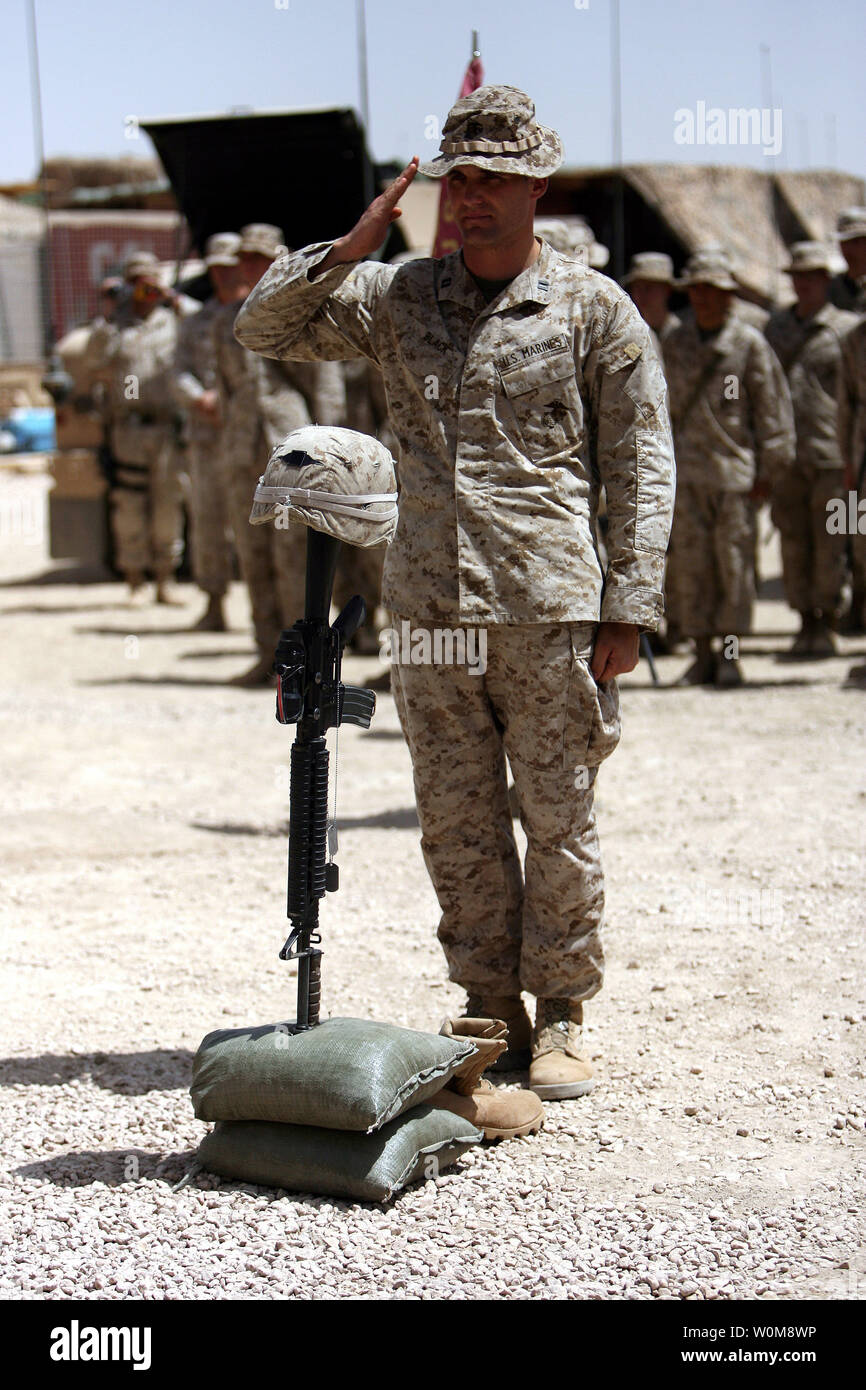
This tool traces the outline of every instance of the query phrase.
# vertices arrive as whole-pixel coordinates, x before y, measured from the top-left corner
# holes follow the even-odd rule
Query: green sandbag
[[[352,1198],[368,1201],[383,1201],[418,1179],[435,1176],[453,1163],[472,1145],[482,1140],[483,1133],[457,1114],[428,1106],[420,1106],[395,1119],[372,1135],[288,1124],[253,1122],[221,1122],[201,1143],[197,1156],[203,1167],[225,1178],[292,1191]]]
[[[208,1121],[266,1121],[353,1131],[373,1131],[442,1089],[462,1062],[477,1051],[471,1042],[368,1020],[332,1018],[305,1032],[293,1035],[288,1024],[215,1031],[205,1037],[194,1058],[191,1094],[196,1117]]]

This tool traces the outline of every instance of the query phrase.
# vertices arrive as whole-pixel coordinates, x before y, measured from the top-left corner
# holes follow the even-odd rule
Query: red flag
[[[437,230],[432,253],[433,257],[437,258],[458,250],[462,244],[462,239],[459,229],[453,219],[448,192],[447,182],[443,177],[441,189]],[[484,85],[483,70],[480,56],[473,56],[466,70],[459,94],[460,98],[467,96]]]

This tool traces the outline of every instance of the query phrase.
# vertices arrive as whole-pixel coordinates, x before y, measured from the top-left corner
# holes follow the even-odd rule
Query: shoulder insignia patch
[[[625,345],[624,350],[627,356],[634,361],[638,359],[641,355],[642,350],[640,346],[633,342],[631,342]]]

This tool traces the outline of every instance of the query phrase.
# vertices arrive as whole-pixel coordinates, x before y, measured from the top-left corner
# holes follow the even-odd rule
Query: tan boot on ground
[[[532,1039],[532,1059],[529,1076],[529,1088],[544,1100],[574,1098],[588,1093],[595,1085],[591,1065],[581,1053],[582,1004],[563,998],[539,999],[537,1001],[536,1023]]]
[[[496,1072],[525,1070],[530,1064],[531,1024],[521,997],[469,994],[464,1017],[471,1018],[501,1019],[507,1027],[507,1050],[499,1056],[490,1069]]]
[[[131,572],[124,575],[128,585],[127,606],[134,609],[140,609],[148,604],[148,595],[144,575],[138,572]]]
[[[438,1108],[443,1108],[461,1116],[482,1129],[487,1140],[517,1137],[537,1132],[543,1123],[543,1105],[530,1091],[508,1091],[496,1087],[481,1075],[505,1050],[507,1030],[502,1019],[465,1018],[444,1020],[440,1031],[443,1036],[469,1039],[476,1045],[476,1054],[466,1060],[444,1088],[426,1103]]]
[[[155,602],[160,605],[175,607],[183,606],[184,600],[179,591],[168,577],[157,578],[156,587]]]
[[[470,1095],[459,1094],[448,1086],[429,1099],[426,1103],[436,1108],[443,1108],[461,1116],[483,1131],[485,1139],[492,1140],[519,1137],[539,1131],[543,1123],[544,1114],[542,1102],[529,1090],[512,1090],[495,1086],[485,1078],[480,1078]]]
[[[219,632],[227,632],[227,625],[223,611],[223,601],[220,595],[209,595],[207,607],[202,616],[192,626],[190,631]]]
[[[273,659],[262,657],[250,669],[238,676],[232,678],[227,682],[231,686],[241,688],[254,688],[274,684]]]

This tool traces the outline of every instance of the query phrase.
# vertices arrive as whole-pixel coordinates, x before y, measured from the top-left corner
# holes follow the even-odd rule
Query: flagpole
[[[366,136],[369,141],[369,123],[370,119],[369,104],[367,49],[366,28],[365,0],[356,0],[358,41],[359,80],[361,112]]]
[[[612,95],[612,153],[617,182],[615,188],[613,215],[613,270],[615,278],[619,281],[624,273],[624,238],[625,234],[624,217],[624,177],[622,165],[622,88],[620,7],[619,0],[611,0],[611,73]]]

